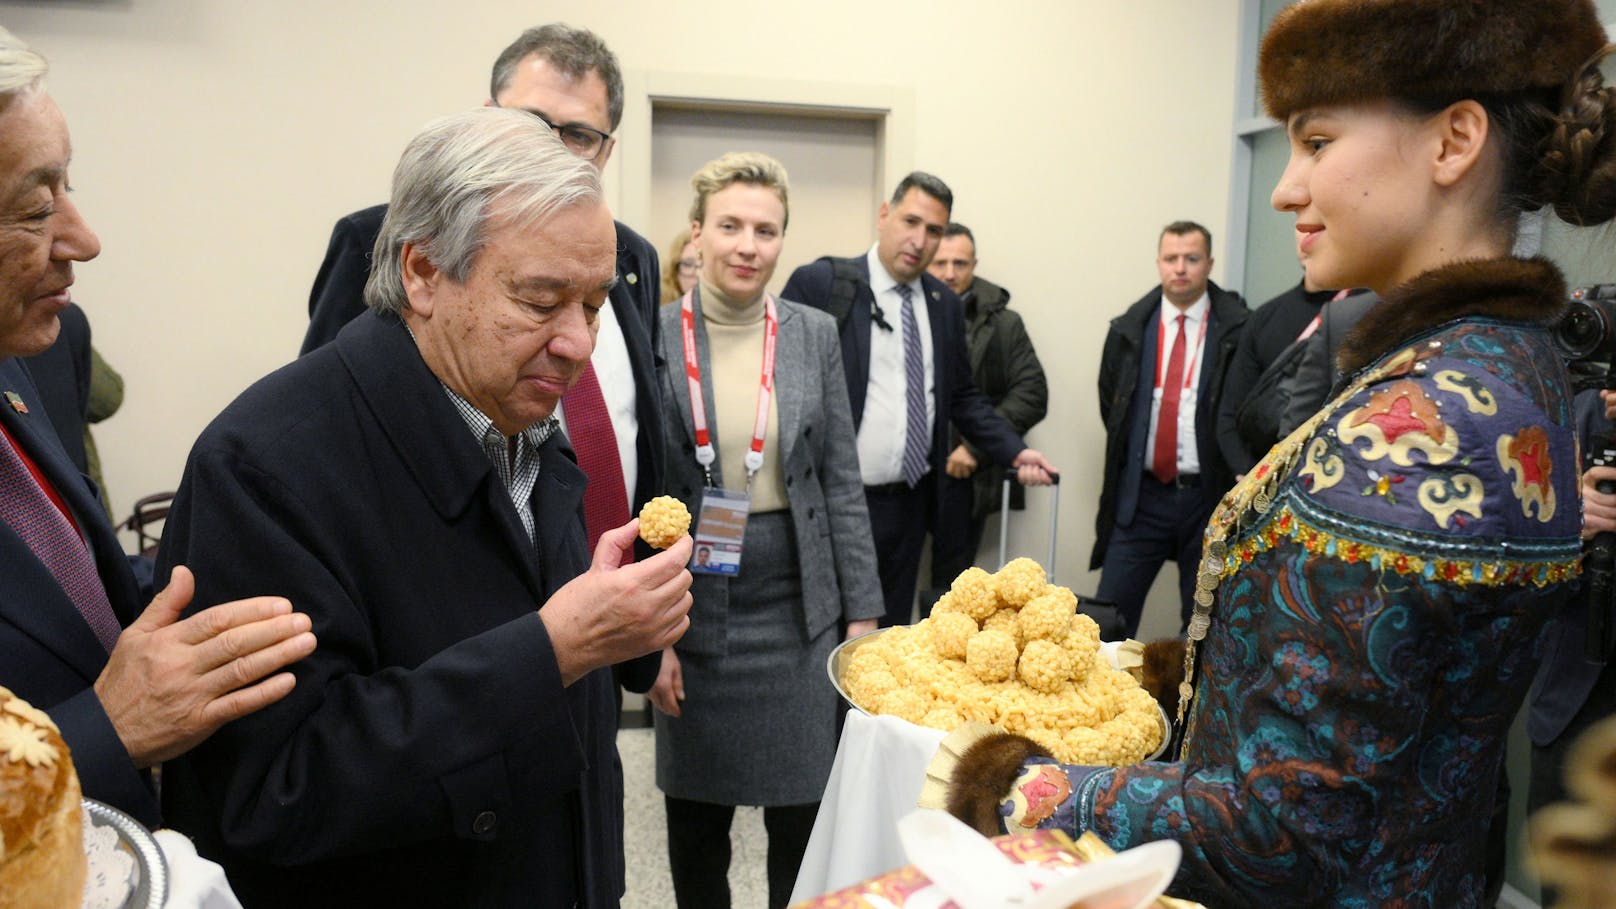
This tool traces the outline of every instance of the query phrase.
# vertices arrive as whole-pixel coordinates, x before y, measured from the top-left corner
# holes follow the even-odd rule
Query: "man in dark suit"
[[[158,571],[182,558],[196,565],[207,594],[260,589],[273,580],[312,616],[322,649],[297,667],[299,687],[279,704],[228,728],[165,774],[164,797],[172,825],[196,837],[200,853],[222,863],[247,906],[616,906],[623,892],[622,787],[610,665],[669,647],[688,627],[690,539],[639,562],[623,562],[638,525],[631,520],[604,533],[591,558],[582,521],[585,478],[554,416],[556,404],[589,363],[598,316],[615,278],[615,234],[596,170],[572,155],[537,118],[483,107],[431,123],[404,151],[366,295],[371,310],[346,326],[335,341],[261,380],[226,409],[198,438],[168,520]]]
[[[91,334],[88,319],[83,311],[75,302],[58,314],[60,330],[56,341],[46,350],[24,360],[42,399],[45,411],[72,463],[80,472],[89,475],[88,455],[84,442],[86,415],[89,406],[91,366]]]
[[[627,226],[617,221],[616,282],[602,311],[601,324],[590,371],[562,404],[560,418],[591,481],[585,516],[591,542],[664,491],[665,461],[661,407],[656,382],[659,325],[658,256],[653,246]],[[624,90],[617,58],[598,36],[586,30],[555,23],[529,29],[501,52],[492,69],[489,106],[527,110],[551,126],[573,153],[602,169],[618,141],[613,135],[622,118]],[[364,311],[363,290],[370,271],[370,258],[387,206],[379,205],[350,214],[337,222],[310,296],[310,325],[301,351],[308,352],[330,341],[345,324]],[[656,661],[626,667],[625,685],[636,691],[646,691],[656,676]]]
[[[1213,507],[1234,482],[1218,446],[1215,430],[1223,375],[1239,340],[1248,312],[1239,294],[1223,290],[1208,279],[1213,264],[1210,232],[1195,222],[1181,221],[1166,226],[1159,237],[1157,265],[1162,282],[1111,322],[1099,368],[1099,404],[1107,432],[1104,486],[1096,523],[1097,539],[1089,567],[1102,570],[1097,599],[1117,603],[1131,635],[1137,632],[1146,595],[1161,565],[1168,560],[1178,561],[1182,620],[1188,623],[1201,549],[1202,532]]]
[[[47,713],[70,746],[85,796],[112,804],[154,827],[160,820],[148,769],[196,744],[222,724],[282,697],[292,689],[293,677],[276,671],[314,649],[309,621],[276,596],[218,605],[182,622],[177,617],[192,599],[191,575],[178,568],[169,586],[142,612],[134,577],[90,482],[71,462],[47,417],[43,401],[21,359],[48,350],[59,334],[61,313],[69,306],[74,264],[96,257],[100,245],[67,192],[68,131],[61,113],[41,84],[46,62],[12,34],[0,28],[0,214],[0,570],[0,683]]]
[[[1022,435],[1030,431],[1047,413],[1048,393],[1047,380],[1021,316],[1009,307],[1010,291],[976,274],[977,256],[974,234],[965,224],[950,222],[928,270],[959,296],[964,304],[966,341],[973,378],[1004,418]],[[975,450],[954,429],[946,465],[945,493],[932,538],[931,588],[944,590],[957,575],[975,563],[988,515],[1000,511],[1003,478],[998,470],[981,469],[982,452]],[[1018,486],[1013,489],[1009,505],[1014,511],[1024,508],[1024,491]],[[924,596],[920,605],[922,616],[929,612],[931,604]]]
[[[997,465],[1017,468],[1024,484],[1048,484],[1057,471],[1042,454],[1028,447],[972,380],[965,343],[963,303],[946,285],[925,271],[937,249],[952,210],[952,193],[940,179],[921,171],[906,176],[877,214],[878,241],[866,254],[842,259],[824,257],[796,270],[782,291],[782,297],[824,309],[838,318],[852,413],[886,609],[883,626],[908,623],[912,615],[917,570],[924,541],[941,504],[941,476],[947,463],[950,421]]]

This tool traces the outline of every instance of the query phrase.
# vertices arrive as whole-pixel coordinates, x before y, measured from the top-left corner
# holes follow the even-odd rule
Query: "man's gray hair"
[[[0,104],[5,103],[13,95],[37,88],[48,71],[48,62],[27,44],[8,30],[0,26]]]
[[[508,88],[520,63],[528,57],[536,55],[547,61],[557,70],[574,80],[581,79],[592,71],[599,76],[607,89],[609,126],[612,132],[616,131],[621,121],[624,105],[624,85],[617,58],[600,37],[587,30],[562,23],[551,23],[528,29],[502,51],[491,70],[490,98],[497,102],[499,94]]]
[[[400,314],[409,306],[401,275],[403,245],[412,241],[451,281],[464,282],[486,238],[489,219],[497,216],[526,229],[573,205],[604,201],[599,173],[590,163],[573,155],[541,120],[523,111],[483,107],[431,121],[407,146],[394,173],[391,201],[374,248],[371,272],[365,288],[365,300],[372,309]]]

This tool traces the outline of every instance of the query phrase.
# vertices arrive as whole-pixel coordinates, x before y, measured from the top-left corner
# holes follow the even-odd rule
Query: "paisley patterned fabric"
[[[1257,508],[1230,509],[1207,534],[1226,543],[1208,629],[1201,643],[1189,734],[1181,760],[1112,770],[1031,762],[1022,782],[1070,796],[1020,819],[1027,825],[1093,831],[1118,849],[1169,836],[1184,845],[1184,859],[1172,893],[1216,906],[1470,907],[1480,901],[1484,839],[1510,723],[1537,669],[1533,644],[1579,556],[1578,452],[1570,423],[1570,389],[1555,349],[1543,328],[1472,315],[1409,339],[1368,369],[1295,444],[1294,458],[1269,455],[1282,474]],[[1056,788],[1048,777],[1056,768],[1068,779]],[[1224,503],[1250,500],[1237,488]]]

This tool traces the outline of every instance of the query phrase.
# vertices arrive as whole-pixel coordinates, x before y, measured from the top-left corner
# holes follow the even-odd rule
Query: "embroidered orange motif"
[[[1370,422],[1379,428],[1388,444],[1395,444],[1402,435],[1411,432],[1421,432],[1433,439],[1442,439],[1444,426],[1434,404],[1411,383],[1398,382],[1389,387],[1375,392],[1366,406],[1347,424],[1353,428]]]
[[[1071,794],[1071,784],[1066,774],[1053,765],[1041,765],[1022,778],[1025,782],[1018,783],[1016,790],[1026,805],[1019,820],[1023,826],[1034,827],[1048,819]]]
[[[1503,434],[1497,439],[1496,452],[1503,470],[1512,475],[1512,490],[1521,504],[1524,516],[1532,516],[1535,510],[1538,521],[1547,522],[1552,518],[1557,504],[1551,480],[1553,467],[1546,432],[1542,427],[1532,426],[1523,429],[1516,435]]]
[[[1526,430],[1509,445],[1508,452],[1511,459],[1519,463],[1521,470],[1523,483],[1543,490],[1548,488],[1548,474],[1551,466],[1547,450],[1547,441],[1542,430],[1536,426]]]
[[[1341,443],[1350,446],[1365,442],[1365,447],[1358,449],[1360,460],[1375,461],[1387,458],[1402,466],[1412,466],[1415,462],[1413,454],[1420,453],[1428,465],[1439,465],[1451,460],[1457,455],[1460,440],[1454,429],[1443,420],[1437,407],[1418,382],[1404,378],[1372,392],[1367,402],[1343,418],[1339,425],[1338,432]]]

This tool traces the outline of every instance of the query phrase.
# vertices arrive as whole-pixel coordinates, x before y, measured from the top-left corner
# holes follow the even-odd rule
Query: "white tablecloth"
[[[872,717],[853,709],[847,715],[839,747],[792,896],[793,903],[843,888],[909,864],[897,836],[896,821],[915,810],[925,776],[925,769],[946,734],[887,716]]]
[[[897,836],[897,821],[916,809],[927,766],[946,734],[887,716],[871,717],[856,709],[848,711],[838,751],[791,898],[792,903],[824,895],[909,864]],[[1119,663],[1119,643],[1102,641],[1100,648],[1115,668]]]
[[[242,909],[234,895],[220,866],[199,856],[190,840],[182,834],[171,830],[159,830],[153,835],[168,865],[170,887],[165,909]]]

